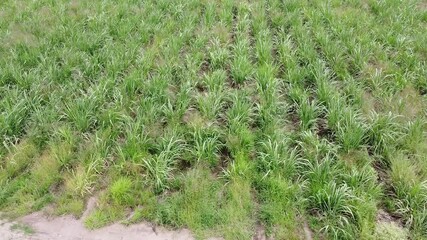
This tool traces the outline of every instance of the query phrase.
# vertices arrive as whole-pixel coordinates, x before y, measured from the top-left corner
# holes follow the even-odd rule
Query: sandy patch
[[[32,239],[24,233],[24,232],[16,230],[12,230],[13,226],[17,223],[11,222],[9,222],[4,220],[0,220],[0,235],[2,239],[9,240],[17,240]]]
[[[89,230],[85,228],[82,220],[76,219],[70,215],[51,218],[40,212],[36,212],[12,222],[4,220],[0,220],[0,233],[1,239],[26,240],[114,240],[119,240],[123,239],[130,240],[137,240],[141,239],[148,240],[179,240],[194,239],[189,230],[185,229],[174,231],[168,230],[163,228],[155,227],[148,223],[143,223],[127,226],[118,223],[94,230]],[[35,233],[26,233],[21,228],[15,229],[10,229],[17,225],[24,226]]]
[[[364,91],[362,97],[362,105],[361,107],[363,114],[368,115],[373,111],[378,112],[379,109],[381,109],[381,104],[375,97],[372,93],[368,91]]]
[[[408,86],[400,92],[396,94],[392,100],[392,111],[393,111],[409,119],[415,118],[415,117],[420,115],[425,108],[422,96],[420,96],[417,90],[412,87]]]
[[[58,217],[52,217],[48,214],[49,208],[44,211],[36,212],[20,218],[14,221],[2,220],[0,215],[0,239],[11,240],[123,240],[180,240],[195,239],[188,229],[170,230],[145,222],[128,226],[118,223],[113,224],[99,229],[91,230],[87,229],[84,225],[85,220],[98,205],[98,198],[95,196],[89,199],[87,203],[86,208],[81,218],[77,219],[71,215],[67,215]],[[218,240],[222,238],[210,238],[210,240]]]
[[[374,238],[380,240],[394,240],[409,239],[409,234],[408,229],[404,228],[398,220],[382,209],[379,209],[377,213],[376,221],[376,225],[374,233]]]
[[[311,240],[313,239],[312,234],[312,232],[310,228],[309,227],[308,223],[305,220],[304,223],[303,227],[304,233],[304,235],[306,240]]]
[[[2,43],[6,45],[7,46],[14,46],[19,44],[23,44],[32,47],[36,46],[38,42],[36,36],[35,36],[31,33],[27,31],[22,27],[18,25],[11,25]]]
[[[256,229],[255,235],[254,235],[252,240],[270,240],[272,239],[267,237],[265,227],[260,224],[257,224],[256,228],[255,231]]]
[[[417,5],[417,9],[418,9],[422,11],[426,11],[427,9],[427,1],[420,1]]]
[[[0,9],[0,18],[3,19],[7,19],[9,16],[8,12],[5,10],[1,8]]]
[[[0,215],[0,239],[9,240],[123,240],[182,240],[195,239],[192,234],[188,229],[170,230],[156,226],[150,223],[144,222],[127,226],[117,223],[94,230],[89,230],[83,225],[86,218],[98,206],[98,198],[95,196],[89,199],[87,203],[86,208],[81,218],[77,219],[71,215],[66,215],[58,217],[53,217],[49,214],[49,207],[42,211],[36,212],[12,221],[1,219],[1,212]],[[218,240],[223,238],[209,238],[209,240]]]

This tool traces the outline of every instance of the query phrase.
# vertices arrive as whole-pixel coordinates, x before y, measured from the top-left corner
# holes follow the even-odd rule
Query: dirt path
[[[77,220],[71,216],[66,216],[51,218],[46,217],[42,212],[36,212],[11,222],[4,220],[0,220],[0,239],[11,240],[84,240],[119,240],[123,239],[130,240],[137,240],[141,239],[148,240],[181,240],[194,239],[189,230],[184,229],[176,231],[170,231],[162,228],[158,228],[154,231],[150,224],[146,223],[137,224],[129,226],[125,226],[117,223],[106,227],[91,231],[85,228],[81,220]],[[29,232],[34,231],[33,234]]]
[[[70,215],[55,217],[50,217],[42,211],[33,213],[29,215],[20,218],[13,221],[9,221],[1,218],[1,211],[0,214],[0,239],[3,240],[189,240],[195,239],[188,229],[174,230],[170,230],[160,227],[153,228],[152,224],[145,222],[128,226],[117,223],[95,230],[88,230],[83,223],[85,218],[96,208],[97,202],[97,197],[91,197],[87,203],[86,209],[81,218],[77,219]],[[221,238],[209,238],[209,240],[221,240]]]

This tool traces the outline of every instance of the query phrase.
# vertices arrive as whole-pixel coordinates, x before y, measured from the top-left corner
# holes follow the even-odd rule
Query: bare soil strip
[[[154,228],[150,223],[143,223],[127,226],[118,223],[94,230],[89,230],[85,228],[82,221],[71,216],[65,216],[50,218],[41,212],[36,212],[11,222],[4,220],[0,220],[0,238],[7,240],[65,240],[119,240],[123,239],[130,240],[137,240],[141,239],[148,240],[167,240],[172,239],[181,240],[194,239],[189,230],[185,229],[173,231],[162,228]]]

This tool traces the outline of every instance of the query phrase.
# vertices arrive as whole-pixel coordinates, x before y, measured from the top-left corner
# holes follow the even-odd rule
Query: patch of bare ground
[[[425,109],[425,105],[422,97],[416,89],[410,86],[408,86],[394,96],[389,103],[391,111],[407,119],[412,119],[419,115]]]
[[[189,108],[184,114],[182,118],[182,122],[187,125],[190,126],[195,127],[206,126],[207,124],[207,120],[203,118],[203,117],[199,111],[195,108]]]
[[[6,10],[2,9],[0,9],[0,19],[7,19],[9,16],[8,12]]]
[[[215,169],[213,171],[214,175],[217,176],[218,176],[223,173],[224,169],[226,169],[232,158],[231,154],[228,148],[224,146],[225,147],[220,148],[219,153],[219,163]]]
[[[389,213],[382,209],[379,209],[377,213],[376,220],[378,222],[394,222],[398,223],[397,219],[389,214]]]
[[[263,225],[259,224],[257,224],[255,228],[255,234],[252,239],[255,240],[273,240],[273,238],[269,237],[267,237],[265,227]]]
[[[224,24],[221,23],[214,25],[211,31],[213,35],[219,39],[221,44],[226,45],[232,42],[233,41],[232,37],[232,33],[229,30]]]
[[[21,44],[31,47],[37,46],[38,42],[38,40],[36,36],[35,36],[31,33],[21,26],[14,24],[12,24],[9,28],[9,29],[5,36],[0,43],[4,44],[6,46],[13,46]]]
[[[333,133],[331,129],[329,129],[327,121],[325,118],[319,118],[317,121],[317,125],[316,129],[317,131],[317,135],[328,140],[332,141],[333,139]]]
[[[90,197],[88,201],[86,206],[86,210],[83,212],[82,217],[84,219],[88,216],[89,216],[92,211],[96,208],[98,204],[97,197],[93,196],[91,197]]]
[[[369,6],[366,2],[362,1],[359,2],[360,6],[353,6],[346,4],[344,4],[340,3],[339,6],[333,8],[333,12],[337,17],[342,18],[344,19],[350,15],[364,15],[368,11],[370,7]]]
[[[308,225],[307,221],[304,221],[303,227],[305,239],[307,240],[311,240],[313,239],[312,235],[313,235],[311,230]]]
[[[286,130],[288,130],[290,132],[297,132],[300,127],[300,120],[295,107],[293,107],[289,109],[287,113],[287,120]]]
[[[2,239],[11,240],[23,240],[28,239],[28,235],[24,232],[19,230],[12,230],[13,228],[17,223],[4,220],[0,219],[0,234]]]
[[[20,218],[14,221],[0,220],[0,233],[1,239],[28,240],[77,240],[116,240],[120,239],[133,240],[139,239],[152,240],[158,240],[173,239],[180,240],[195,239],[188,229],[170,230],[160,227],[154,226],[153,224],[145,222],[127,226],[117,223],[95,230],[87,230],[84,225],[84,220],[96,206],[97,198],[93,197],[88,200],[86,209],[81,219],[77,219],[71,215],[67,215],[58,217],[53,217],[45,212],[36,212]],[[212,240],[221,238],[209,238]],[[19,228],[13,226],[21,226]]]
[[[371,92],[367,91],[364,91],[362,97],[362,104],[361,108],[362,112],[364,115],[368,115],[373,111],[377,112],[380,108],[381,110],[381,105],[380,103]]]
[[[67,8],[67,13],[68,15],[76,20],[82,20],[88,16],[90,15],[93,10],[94,9],[90,9],[90,5],[84,3],[91,3],[89,2],[78,0],[71,0],[68,5]]]
[[[426,103],[422,96],[415,88],[411,86],[407,86],[401,91],[400,91],[393,96],[385,100],[378,100],[370,91],[365,91],[362,96],[362,104],[361,108],[363,114],[368,115],[373,111],[378,112],[391,112],[398,116],[404,120],[411,120],[422,114],[426,107]]]
[[[59,18],[49,7],[45,6],[43,6],[38,10],[37,14],[39,17],[40,24],[44,32],[52,32],[54,27],[55,27],[55,23]]]
[[[422,11],[427,11],[427,1],[423,0],[424,1],[421,1],[416,5],[417,9],[421,10]]]
[[[51,33],[56,23],[59,19],[57,15],[47,6],[40,7],[42,8],[32,10],[31,13],[32,20],[31,21],[31,27],[27,24],[29,23],[11,24],[8,29],[8,33],[4,39],[4,44],[7,44],[7,46],[13,46],[17,44],[24,44],[31,47],[33,46],[37,46],[38,40],[36,36],[32,33],[39,34]],[[28,6],[20,6],[20,4],[16,2],[17,6],[15,11],[11,9],[0,9],[0,19],[8,19],[12,16],[21,14]],[[31,33],[27,30],[31,28]]]
[[[408,239],[408,230],[404,228],[397,218],[394,217],[382,209],[379,209],[377,213],[376,220],[375,232],[374,235],[375,239],[382,240],[395,240]]]
[[[374,60],[370,60],[367,64],[365,64],[361,71],[361,76],[364,77],[370,77],[374,76],[378,74],[386,74],[390,72],[391,72],[392,67],[389,62],[387,62],[377,59],[372,59]]]
[[[344,5],[341,5],[333,9],[333,13],[337,16],[339,17],[343,17],[347,15],[355,10],[353,7]]]
[[[117,223],[109,226],[91,231],[85,228],[83,222],[71,216],[63,216],[55,218],[49,218],[40,212],[36,212],[20,219],[19,221],[31,227],[35,232],[30,238],[36,240],[46,239],[53,240],[58,239],[73,240],[71,239],[92,240],[141,239],[153,240],[162,239],[194,239],[189,230],[170,231],[162,228],[156,228],[156,232],[149,223],[143,223],[134,225],[126,226]]]

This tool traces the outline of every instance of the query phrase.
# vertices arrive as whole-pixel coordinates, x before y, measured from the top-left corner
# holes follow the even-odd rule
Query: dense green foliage
[[[119,220],[128,224],[146,220],[170,227],[188,227],[200,238],[219,236],[229,239],[250,239],[261,229],[276,239],[304,239],[309,232],[315,239],[427,239],[427,104],[427,3],[423,0],[330,0],[217,0],[120,0],[116,1],[62,0],[1,0],[0,8],[0,141],[0,211],[21,215],[51,206],[55,214],[81,215],[90,196],[98,196],[98,207],[84,220],[87,227],[96,228]]]

